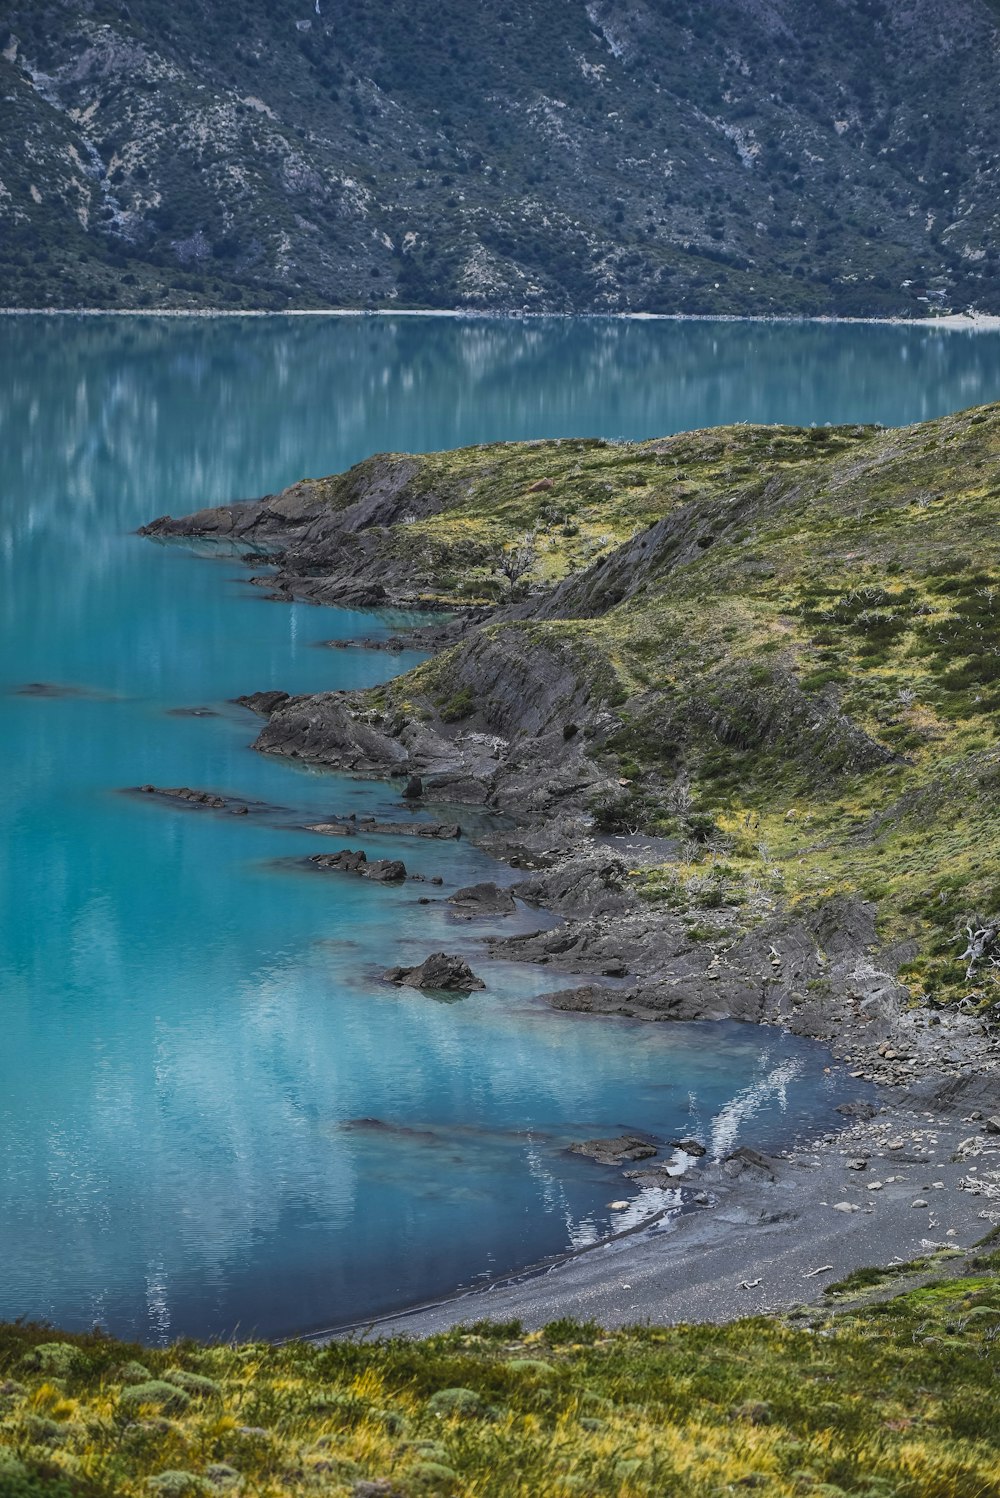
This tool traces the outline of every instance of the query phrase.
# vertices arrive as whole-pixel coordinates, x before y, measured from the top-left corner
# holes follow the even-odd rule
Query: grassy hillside
[[[19,1325],[0,1328],[0,1492],[7,1498],[129,1498],[153,1494],[181,1498],[238,1492],[268,1498],[315,1494],[381,1498],[437,1494],[489,1498],[554,1498],[558,1495],[627,1498],[675,1493],[697,1498],[756,1489],[778,1498],[990,1498],[1000,1490],[993,1433],[1000,1421],[998,1256],[985,1251],[949,1280],[941,1266],[916,1274],[919,1289],[838,1317],[821,1307],[784,1321],[757,1319],[730,1325],[628,1330],[613,1334],[563,1321],[526,1336],[517,1324],[480,1324],[420,1343],[200,1347],[191,1343],[157,1351]]]
[[[144,0],[8,0],[0,21],[0,304],[19,306],[396,306],[736,313],[905,314],[972,304],[997,311],[998,10],[993,0],[851,0],[834,8],[817,0],[655,0],[512,0],[493,8],[446,0]]]
[[[459,645],[363,700],[369,713],[389,725],[402,713],[497,729],[497,708],[480,682],[484,644],[495,661],[518,662],[515,696],[533,694],[531,658],[566,661],[588,700],[584,750],[609,773],[614,790],[588,807],[605,831],[643,831],[678,838],[679,855],[633,877],[650,902],[710,913],[724,936],[744,931],[777,909],[856,892],[878,904],[881,937],[897,944],[912,997],[992,1007],[1000,997],[1000,969],[993,962],[1000,919],[1000,748],[997,731],[1000,702],[1000,407],[992,406],[903,430],[733,427],[636,445],[570,441],[492,446],[414,459],[374,459],[323,491],[331,508],[342,505],[395,462],[411,465],[395,501],[402,520],[366,534],[370,571],[404,578],[424,601],[503,603]],[[527,545],[530,567],[512,589],[497,568],[502,556]],[[536,695],[549,727],[560,728],[565,710],[539,679]],[[285,567],[308,571],[309,537],[290,546]],[[963,958],[969,926],[983,932],[978,955]]]

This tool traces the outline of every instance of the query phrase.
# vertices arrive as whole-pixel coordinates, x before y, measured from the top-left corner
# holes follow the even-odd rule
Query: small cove
[[[285,1334],[386,1312],[584,1244],[622,1224],[606,1203],[630,1192],[619,1173],[564,1154],[570,1140],[635,1128],[659,1136],[697,1132],[718,1152],[741,1142],[777,1148],[831,1119],[850,1083],[808,1042],[736,1026],[649,1026],[550,1013],[537,996],[560,983],[552,971],[479,963],[490,988],[453,1004],[379,982],[383,966],[470,941],[492,927],[456,925],[443,905],[419,905],[425,886],[386,889],[300,870],[292,861],[334,847],[301,830],[302,822],[349,811],[399,817],[398,793],[249,753],[258,723],[229,699],[251,689],[314,690],[373,684],[421,659],[414,653],[321,649],[324,640],[390,635],[405,619],[270,603],[230,557],[211,560],[135,538],[137,524],[344,467],[371,452],[570,433],[632,438],[731,420],[915,420],[1000,394],[1000,336],[919,329],[381,319],[64,319],[0,322],[0,566],[2,570],[0,964],[0,1311],[163,1342],[177,1335]],[[507,874],[470,844],[380,839],[376,850],[451,888]],[[196,785],[267,803],[269,814],[242,820],[119,794],[143,782]]]

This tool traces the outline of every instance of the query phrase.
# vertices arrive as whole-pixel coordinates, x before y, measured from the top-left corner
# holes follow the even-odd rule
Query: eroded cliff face
[[[583,812],[595,795],[611,793],[613,778],[598,762],[600,745],[618,722],[593,695],[581,671],[578,653],[561,641],[533,640],[525,629],[502,632],[476,631],[448,653],[437,677],[427,673],[413,701],[393,690],[352,696],[332,693],[263,701],[270,719],[255,743],[260,749],[367,775],[420,776],[428,799],[452,803],[491,806],[520,817],[538,819],[563,811]]]
[[[3,303],[16,306],[459,307],[477,310],[914,314],[940,307],[996,309],[998,18],[993,0],[851,0],[833,7],[809,0],[586,3],[582,0],[511,0],[499,11],[449,0],[321,5],[311,0],[145,0],[124,8],[117,0],[11,0],[0,24],[0,281]]]
[[[298,485],[276,499],[154,525],[158,536],[220,536],[275,549],[279,592],[348,601],[377,576],[384,600],[452,605],[451,621],[421,632],[434,656],[419,668],[369,693],[249,699],[268,719],[256,747],[386,779],[420,777],[426,801],[492,807],[513,817],[517,830],[494,835],[490,845],[528,872],[520,894],[563,915],[564,925],[504,948],[581,974],[627,979],[624,996],[583,988],[558,1002],[658,1017],[726,1014],[779,1021],[811,1033],[889,1033],[912,1002],[922,1025],[952,1011],[988,1016],[995,1010],[1000,873],[989,832],[999,815],[998,664],[1000,408],[989,407],[901,431],[728,428],[644,444],[536,443],[373,460],[343,476]],[[513,585],[500,570],[510,547],[530,545],[531,567]]]

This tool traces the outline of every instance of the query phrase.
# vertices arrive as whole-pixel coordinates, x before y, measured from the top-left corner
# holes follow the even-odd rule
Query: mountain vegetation
[[[349,701],[367,740],[355,742],[335,701],[302,698],[280,708],[260,746],[348,765],[372,757],[382,773],[399,773],[400,743],[413,747],[433,728],[429,764],[468,735],[467,770],[434,793],[448,799],[479,799],[519,816],[590,816],[601,831],[671,839],[666,856],[630,870],[633,887],[666,917],[695,921],[724,978],[742,939],[781,911],[815,911],[846,898],[870,901],[911,1003],[1000,1011],[1000,865],[994,832],[1000,818],[1000,555],[1000,405],[904,428],[728,426],[640,443],[571,440],[500,444],[421,456],[378,456],[330,479],[304,481],[276,497],[152,525],[153,534],[230,535],[242,544],[277,549],[281,568],[263,581],[287,596],[471,608],[455,642],[421,667]],[[477,767],[475,745],[493,734],[501,748]],[[821,998],[822,974],[807,985]]]
[[[1000,310],[996,280],[1000,157],[1000,7],[991,0],[503,0],[494,7],[439,0],[5,0],[0,17],[0,304],[16,307],[404,307],[721,314],[914,315],[941,308]]]

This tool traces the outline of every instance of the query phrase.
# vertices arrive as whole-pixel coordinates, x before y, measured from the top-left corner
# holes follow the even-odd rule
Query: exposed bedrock
[[[319,869],[347,873],[381,883],[397,883],[406,880],[407,872],[404,863],[399,860],[378,859],[369,861],[364,851],[344,849],[334,854],[317,854],[310,857],[309,862]]]
[[[421,460],[405,455],[382,454],[360,463],[346,473],[326,478],[301,480],[278,494],[207,509],[182,517],[163,516],[141,528],[139,534],[158,539],[202,539],[228,542],[249,555],[265,556],[278,563],[277,573],[258,580],[277,595],[321,602],[375,606],[393,601],[420,604],[421,578],[415,571],[412,555],[400,553],[394,527],[435,516],[453,500],[454,495],[414,481],[422,469]]]
[[[407,763],[407,749],[389,735],[353,713],[343,693],[328,693],[306,696],[286,697],[271,710],[268,724],[256,739],[255,748],[336,768],[372,773],[402,773]],[[261,694],[256,703],[250,699],[244,704],[266,712],[267,708],[261,699],[268,694]]]
[[[399,498],[419,468],[419,460],[384,453],[359,464],[344,474],[318,479],[302,479],[275,495],[208,508],[182,517],[162,516],[139,529],[139,534],[150,537],[211,537],[308,543],[315,548],[341,532],[349,534],[374,525],[391,525],[413,510],[414,498]],[[427,494],[422,507],[423,517],[437,512],[444,501]]]
[[[419,778],[423,800],[490,805],[520,817],[541,817],[566,809],[582,809],[594,795],[612,790],[614,779],[595,762],[593,751],[617,721],[596,702],[570,646],[558,640],[534,640],[521,629],[510,629],[499,638],[488,631],[473,634],[449,657],[447,681],[438,704],[426,698],[408,705],[373,702],[371,695],[333,693],[293,696],[268,691],[239,699],[241,703],[269,718],[254,745],[258,749],[365,775],[401,778],[407,787]],[[577,730],[567,738],[568,723]]]
[[[461,888],[449,897],[449,903],[456,907],[454,914],[463,918],[488,917],[512,914],[516,909],[516,901],[510,891],[491,882],[480,882],[475,885]]]
[[[874,906],[858,900],[833,900],[817,911],[774,917],[732,944],[722,953],[704,941],[693,939],[689,923],[669,911],[651,911],[624,889],[616,899],[593,894],[599,913],[585,914],[586,901],[555,930],[490,939],[492,955],[550,963],[563,971],[635,979],[621,988],[588,984],[556,990],[548,997],[556,1008],[660,1019],[734,1018],[755,1022],[776,1021],[801,1034],[834,1039],[856,1026],[871,1024],[881,1032],[895,1023],[905,991],[894,976],[899,954],[883,950],[876,935]],[[563,893],[563,911],[570,909],[563,867],[514,887],[521,896],[529,889],[541,904],[549,880]]]

